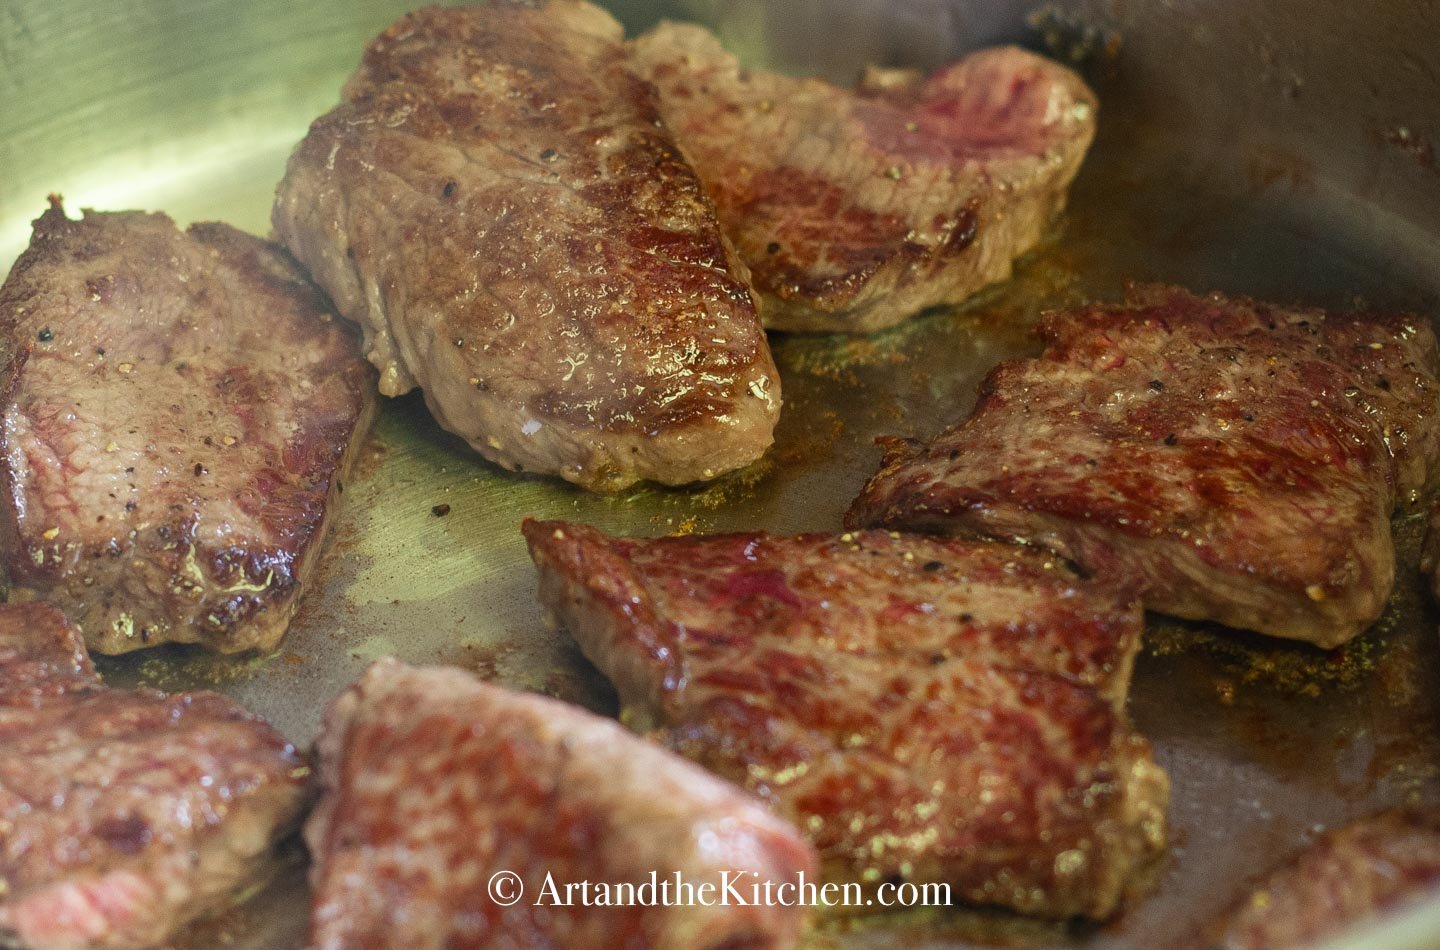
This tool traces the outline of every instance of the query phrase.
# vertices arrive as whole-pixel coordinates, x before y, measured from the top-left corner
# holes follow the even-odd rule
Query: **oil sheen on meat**
[[[265,876],[273,843],[299,823],[310,771],[303,758],[272,728],[225,697],[207,692],[166,695],[155,691],[110,689],[100,683],[76,629],[49,604],[0,605],[0,946],[37,950],[140,950],[160,946],[196,918],[222,910]]]
[[[720,232],[713,208],[659,116],[653,89],[629,70],[620,25],[599,8],[576,0],[499,0],[484,6],[426,9],[399,19],[371,44],[336,109],[317,120],[291,160],[273,211],[275,230],[347,316],[364,327],[368,356],[381,370],[381,392],[396,396],[419,385],[435,418],[488,459],[508,469],[557,475],[591,489],[615,490],[645,479],[674,485],[708,479],[758,459],[770,444],[780,405],[779,383],[743,267]]]
[[[754,883],[794,883],[815,872],[815,855],[796,831],[740,790],[580,707],[487,684],[456,668],[413,668],[388,658],[375,664],[330,707],[318,743],[323,798],[307,824],[306,837],[314,858],[311,945],[316,950],[393,947],[463,950],[504,947],[579,950],[787,950],[796,946],[807,909],[793,904],[686,900],[672,889],[670,901],[602,898],[598,889],[582,900],[581,883],[633,887],[655,880],[673,885],[677,878],[714,895],[727,874],[749,894]],[[505,889],[496,891],[490,882],[505,872]]]
[[[697,25],[665,23],[631,44],[637,69],[659,89],[662,112],[715,202],[722,225],[751,272],[768,328],[866,333],[894,325],[930,306],[959,303],[986,286],[1010,277],[1013,261],[1039,242],[1060,210],[1095,132],[1096,98],[1078,76],[1058,64],[1015,47],[980,51],[930,74],[871,70],[857,91],[743,65],[712,34]]]
[[[1047,347],[1040,358],[1005,362],[985,379],[974,415],[925,444],[893,441],[882,468],[853,505],[846,524],[997,537],[1048,548],[1094,574],[1139,586],[1147,609],[1334,647],[1356,636],[1379,616],[1393,587],[1396,561],[1389,520],[1399,504],[1414,504],[1431,476],[1440,442],[1436,341],[1427,321],[1404,315],[1335,314],[1157,287],[1134,290],[1123,306],[1095,305],[1047,316],[1040,330]]]
[[[611,538],[583,525],[530,521],[525,526],[549,623],[572,633],[584,652],[618,688],[627,724],[754,791],[809,835],[834,881],[946,883],[957,901],[996,904],[1038,916],[1106,918],[1120,907],[1137,870],[1163,847],[1168,781],[1121,712],[1141,628],[1140,605],[1124,594],[1082,581],[1055,559],[1008,545],[872,532],[783,538],[756,534],[655,539]]]
[[[99,653],[120,653],[168,642],[195,642],[223,652],[273,648],[283,636],[314,565],[352,453],[363,437],[373,406],[373,374],[360,355],[357,339],[283,249],[222,224],[197,224],[182,233],[164,214],[92,212],[72,221],[57,200],[35,223],[33,240],[0,290],[0,547],[14,600],[44,599],[61,607]]]

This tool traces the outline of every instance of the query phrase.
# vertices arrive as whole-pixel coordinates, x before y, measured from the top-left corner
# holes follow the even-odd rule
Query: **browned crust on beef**
[[[959,303],[989,284],[1009,278],[1014,260],[1037,244],[1060,209],[1094,134],[1096,99],[1078,76],[1059,65],[1012,46],[978,52],[928,75],[873,70],[858,91],[742,65],[711,33],[696,25],[665,23],[631,43],[636,68],[660,90],[661,110],[713,198],[723,226],[750,270],[768,328],[866,333],[894,325],[930,306]]]
[[[540,906],[547,874],[563,896],[568,884],[673,881],[677,874],[697,888],[716,884],[727,871],[739,881],[795,882],[802,873],[814,877],[815,856],[796,831],[735,788],[685,761],[630,735],[613,722],[548,698],[508,691],[454,668],[413,668],[387,658],[376,663],[329,708],[318,744],[323,798],[305,827],[314,861],[311,945],[319,950],[384,946],[477,947],[562,947],[572,950],[649,947],[659,950],[782,950],[796,946],[807,911],[799,906]],[[517,874],[525,896],[510,908],[496,903],[486,888],[500,870]]]
[[[523,526],[540,575],[540,598],[550,625],[567,630],[620,692],[625,722],[762,796],[812,838],[832,880],[946,882],[957,898],[1041,915],[1107,917],[1118,909],[1136,870],[1163,847],[1168,781],[1116,707],[1127,687],[1113,658],[1133,650],[1140,623],[1138,606],[1100,588],[1069,584],[1059,564],[1046,569],[1044,557],[1002,545],[868,533],[787,538],[752,535],[657,539],[612,539],[584,525],[528,521]],[[909,625],[900,616],[927,603],[935,615],[968,601],[970,620]],[[1006,596],[1014,602],[1006,630]]]
[[[1439,444],[1435,337],[1426,322],[1404,315],[1352,315],[1278,307],[1241,298],[1197,297],[1169,287],[1134,290],[1125,306],[1097,305],[1048,317],[1041,330],[1048,347],[1040,358],[1003,363],[985,380],[974,415],[924,445],[892,443],[882,466],[853,505],[846,523],[1017,539],[1049,548],[1091,572],[1141,585],[1148,608],[1334,647],[1357,635],[1381,613],[1394,581],[1394,551],[1388,521],[1398,502],[1412,503],[1431,476]]]
[[[392,396],[420,385],[436,419],[489,459],[510,469],[555,474],[592,489],[616,490],[644,478],[674,485],[709,478],[756,460],[769,445],[779,409],[779,383],[743,268],[722,236],[702,187],[660,120],[653,90],[628,70],[619,25],[599,8],[574,0],[423,10],[398,20],[372,43],[337,108],[315,122],[290,163],[273,211],[276,231],[348,317],[364,326],[368,356],[381,370],[381,391]]]
[[[15,600],[42,599],[59,605],[100,652],[119,653],[168,641],[197,642],[225,652],[272,648],[283,635],[314,563],[353,448],[360,443],[372,409],[373,380],[348,329],[334,318],[324,297],[280,248],[219,223],[197,224],[182,233],[164,214],[90,212],[72,221],[55,198],[0,293],[0,386],[5,411],[0,433],[0,544]]]
[[[201,692],[169,696],[153,691],[107,689],[93,671],[77,630],[50,604],[0,605],[0,943],[30,948],[139,950],[163,944],[188,922],[226,907],[267,870],[271,845],[298,821],[309,771],[295,750],[262,721],[217,694]]]

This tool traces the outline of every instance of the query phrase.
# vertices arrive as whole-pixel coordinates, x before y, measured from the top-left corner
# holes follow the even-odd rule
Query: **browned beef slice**
[[[224,652],[271,647],[282,637],[316,557],[348,457],[368,422],[373,381],[351,334],[282,249],[222,224],[198,224],[181,233],[164,214],[86,212],[81,220],[69,220],[57,200],[35,223],[34,237],[0,291],[0,369],[4,414],[0,437],[0,547],[16,598],[55,602],[80,626],[91,649],[114,654],[168,641],[199,642]]]
[[[1154,287],[1136,290],[1122,306],[1096,305],[1048,316],[1040,331],[1048,347],[1039,358],[1003,363],[985,381],[975,414],[925,445],[897,445],[851,509],[848,524],[987,535],[1045,546],[1094,573],[1140,584],[1147,608],[1334,647],[1357,635],[1379,615],[1392,588],[1395,566],[1389,519],[1399,502],[1412,503],[1430,475],[1440,443],[1436,340],[1427,323],[1411,316],[1334,314]]]
[[[723,237],[699,182],[660,120],[653,89],[628,70],[619,24],[597,7],[575,0],[534,3],[499,0],[485,6],[425,9],[397,21],[371,44],[336,109],[316,121],[292,159],[274,209],[275,230],[350,318],[364,326],[369,357],[381,370],[381,392],[395,396],[419,385],[436,419],[494,462],[511,469],[558,475],[589,488],[614,490],[643,479],[675,484],[707,479],[758,459],[769,446],[779,409],[779,383],[743,269]]]
[[[977,52],[930,75],[873,71],[858,91],[744,66],[701,26],[666,23],[631,44],[637,69],[660,89],[662,113],[714,199],[722,225],[752,273],[767,327],[863,333],[893,325],[929,306],[960,302],[982,288],[1010,276],[1013,260],[1036,245],[1061,207],[1094,134],[1096,98],[1075,73],[1016,47]]]
[[[756,882],[797,882],[803,872],[814,876],[814,855],[797,832],[744,793],[668,752],[637,739],[610,721],[557,701],[487,685],[457,668],[411,668],[394,660],[381,660],[330,707],[318,745],[323,798],[305,827],[314,865],[311,945],[319,950],[404,946],[410,948],[553,947],[580,950],[644,947],[660,950],[779,950],[796,946],[806,909],[779,905],[594,906],[554,904],[583,882],[621,886],[682,879],[695,888],[717,888],[727,874],[748,893]],[[516,899],[506,907],[488,885],[502,871],[524,892],[497,892]]]
[[[156,691],[108,689],[94,672],[78,633],[51,605],[0,605],[0,945],[37,950],[140,950],[160,945],[190,921],[225,907],[261,876],[274,841],[298,822],[309,770],[301,757],[270,726],[213,692],[166,696]]]
[[[525,530],[541,577],[541,599],[551,624],[569,631],[620,692],[626,722],[762,796],[812,838],[833,881],[946,883],[955,898],[1055,917],[1107,917],[1119,907],[1135,871],[1163,846],[1168,781],[1121,712],[1141,625],[1139,604],[1077,578],[1054,559],[1008,545],[873,532],[783,538],[757,535],[645,539],[607,537],[591,528],[559,522],[526,522]]]

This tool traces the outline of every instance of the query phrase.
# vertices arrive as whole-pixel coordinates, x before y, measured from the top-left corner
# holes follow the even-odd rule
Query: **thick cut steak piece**
[[[275,230],[349,318],[363,325],[369,357],[381,370],[381,392],[395,396],[419,385],[435,418],[489,459],[509,469],[560,475],[591,489],[615,490],[644,478],[674,485],[710,478],[758,459],[770,444],[779,409],[779,383],[743,268],[720,232],[713,208],[660,119],[653,89],[628,70],[620,25],[597,7],[575,0],[498,0],[483,7],[425,9],[398,20],[371,44],[336,109],[317,120],[291,160],[274,209]]]
[[[380,660],[329,708],[318,745],[323,796],[304,832],[314,859],[311,945],[318,950],[381,947],[433,948],[548,947],[589,950],[631,947],[661,950],[778,950],[798,944],[805,908],[779,905],[641,906],[620,896],[628,889],[652,881],[716,888],[727,878],[748,896],[756,885],[794,883],[815,872],[815,855],[796,831],[743,792],[664,750],[635,738],[611,721],[548,698],[504,690],[454,668],[412,668],[393,660]],[[580,884],[591,886],[589,906],[580,906]],[[610,906],[599,905],[600,885],[609,886]],[[501,891],[491,885],[504,872]]]
[[[1078,579],[1059,563],[1012,546],[868,532],[783,538],[755,535],[620,540],[576,524],[528,521],[524,528],[540,575],[540,595],[550,624],[568,630],[619,692],[628,724],[754,791],[810,835],[832,880],[944,882],[956,899],[1055,917],[1111,915],[1122,901],[1134,870],[1163,847],[1168,780],[1120,713],[1141,623],[1139,606]]]
[[[1206,945],[1221,950],[1298,950],[1318,944],[1383,913],[1421,899],[1434,900],[1440,893],[1440,814],[1433,809],[1386,811],[1330,832],[1288,864],[1272,873],[1213,931]]]
[[[264,876],[273,843],[298,822],[310,768],[272,728],[225,698],[212,693],[167,694],[106,688],[95,673],[77,631],[49,604],[0,605],[0,945],[28,950],[140,950],[160,945],[194,919],[221,910]]]
[[[80,626],[91,649],[114,654],[169,641],[198,642],[225,652],[272,647],[282,638],[316,557],[352,446],[360,441],[371,407],[372,376],[350,332],[282,249],[222,224],[196,224],[183,233],[163,214],[89,212],[72,221],[56,200],[36,222],[32,242],[0,290],[0,384],[3,388],[3,422],[0,426],[0,543],[14,598],[51,600]]]
[[[722,225],[751,271],[767,326],[777,329],[866,333],[894,325],[928,306],[956,303],[1011,274],[1012,262],[1040,240],[1065,198],[1095,131],[1096,98],[1077,76],[1060,65],[1014,47],[981,51],[929,75],[873,70],[857,91],[743,66],[700,26],[665,23],[631,44],[636,68],[659,88],[662,113],[714,200]]]
[[[1399,501],[1412,502],[1430,475],[1439,443],[1436,340],[1426,322],[1411,317],[1333,314],[1155,287],[1133,290],[1123,306],[1097,305],[1047,316],[1040,330],[1047,347],[1039,358],[1004,363],[987,377],[974,415],[925,444],[893,443],[882,468],[853,505],[846,524],[992,536],[1047,547],[1090,572],[1141,585],[1147,608],[1333,647],[1355,636],[1379,615],[1392,588],[1395,566],[1389,520]]]

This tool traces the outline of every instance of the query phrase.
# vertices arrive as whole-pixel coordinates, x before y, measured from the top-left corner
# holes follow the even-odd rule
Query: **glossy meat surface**
[[[550,624],[568,630],[619,691],[627,723],[758,793],[810,835],[834,880],[946,882],[957,899],[1054,917],[1105,917],[1117,910],[1135,870],[1163,846],[1167,780],[1116,707],[1122,702],[1141,623],[1138,605],[1079,581],[1057,562],[1011,546],[870,532],[785,538],[751,535],[652,539],[613,539],[583,525],[530,521],[524,528],[541,577],[541,598]]]
[[[1038,359],[1005,362],[987,377],[974,415],[925,444],[894,443],[881,469],[853,505],[846,523],[1014,539],[1050,549],[1092,573],[1141,586],[1147,608],[1333,647],[1353,637],[1380,615],[1393,584],[1395,563],[1389,520],[1398,503],[1412,503],[1431,476],[1439,442],[1435,338],[1427,323],[1413,317],[1334,314],[1156,287],[1134,290],[1124,306],[1098,305],[1048,316],[1040,330],[1048,348]]]
[[[1208,945],[1223,950],[1297,950],[1337,936],[1387,911],[1421,899],[1434,900],[1440,893],[1440,815],[1433,808],[1388,811],[1331,831],[1285,866],[1273,871],[1216,929]]]
[[[369,358],[381,369],[381,392],[394,396],[420,385],[437,420],[490,460],[510,469],[558,475],[591,489],[615,490],[642,479],[677,484],[707,479],[755,460],[769,447],[779,410],[779,382],[742,267],[725,241],[699,182],[659,118],[653,90],[628,70],[620,25],[597,7],[575,0],[532,4],[499,0],[484,6],[426,9],[399,19],[371,44],[336,109],[317,120],[291,160],[274,209],[275,230],[349,318],[363,325]]]
[[[32,242],[0,290],[0,379],[4,414],[0,429],[0,543],[15,599],[44,599],[62,607],[97,651],[116,654],[169,641],[198,642],[224,652],[273,647],[284,634],[315,559],[351,452],[368,423],[373,382],[352,335],[282,249],[222,224],[196,224],[183,233],[164,214],[86,212],[81,220],[68,219],[57,199],[36,223]]]
[[[751,271],[767,326],[778,329],[868,333],[897,323],[930,306],[957,302],[1010,275],[1014,260],[1037,244],[1060,209],[1095,131],[1096,98],[1078,77],[1060,65],[1014,47],[981,51],[928,75],[872,70],[858,91],[742,65],[705,28],[667,22],[631,43],[637,69],[660,90],[662,112],[715,202],[723,226]]]
[[[490,686],[455,668],[414,668],[382,659],[331,706],[318,744],[323,799],[307,824],[306,837],[314,859],[311,945],[319,950],[366,947],[463,948],[553,947],[580,950],[630,947],[663,950],[774,950],[796,946],[806,909],[792,906],[594,906],[556,906],[555,896],[582,882],[639,885],[658,875],[658,880],[717,885],[729,874],[746,887],[757,881],[791,882],[814,871],[814,854],[795,831],[742,791],[585,710],[546,698]],[[498,901],[488,883],[501,871],[512,872],[525,893],[507,907]]]
[[[0,605],[0,945],[39,950],[139,950],[159,945],[195,918],[221,910],[264,875],[272,844],[298,822],[309,771],[303,759],[270,726],[214,693],[167,694],[106,688],[93,670],[77,631],[49,604]]]

